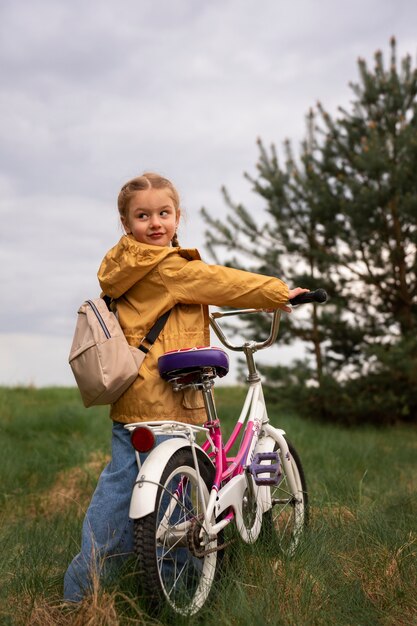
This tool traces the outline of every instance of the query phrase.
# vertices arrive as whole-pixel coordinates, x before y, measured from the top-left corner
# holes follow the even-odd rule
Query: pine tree
[[[375,55],[375,69],[372,73],[363,59],[358,61],[361,83],[351,85],[355,95],[353,110],[349,112],[341,108],[339,117],[336,121],[319,105],[320,114],[325,126],[326,136],[321,150],[320,171],[327,188],[325,228],[329,238],[334,240],[330,252],[334,255],[339,277],[345,274],[349,277],[347,285],[341,286],[341,290],[360,312],[368,327],[370,337],[380,334],[388,338],[403,337],[417,331],[417,176],[417,69],[412,70],[410,56],[403,58],[400,74],[397,68],[395,39],[391,39],[391,64],[386,70],[380,50]]]
[[[351,86],[355,97],[350,111],[340,107],[334,120],[320,103],[308,115],[307,135],[298,160],[294,158],[289,140],[284,145],[285,164],[281,168],[274,145],[267,153],[262,142],[258,141],[260,153],[256,178],[245,175],[255,191],[266,203],[267,221],[263,225],[243,206],[232,201],[227,191],[222,190],[229,211],[225,222],[211,219],[203,208],[203,214],[209,225],[207,244],[214,255],[222,248],[233,253],[232,263],[255,271],[282,276],[291,286],[326,287],[331,297],[325,308],[310,307],[309,312],[285,320],[283,340],[289,342],[298,337],[306,341],[313,356],[312,366],[305,362],[296,364],[292,369],[265,367],[264,371],[273,387],[278,375],[285,385],[321,416],[352,423],[364,419],[382,422],[417,418],[417,343],[415,338],[417,327],[417,141],[417,69],[412,69],[409,55],[397,67],[396,44],[393,38],[390,43],[390,66],[385,68],[381,51],[375,53],[375,66],[372,72],[362,58],[358,62],[360,82]],[[252,259],[249,268],[244,261],[248,255]]]

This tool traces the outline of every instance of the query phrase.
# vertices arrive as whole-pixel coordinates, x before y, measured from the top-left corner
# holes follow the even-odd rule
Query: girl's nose
[[[159,227],[160,223],[159,214],[152,214],[150,218],[150,224],[151,228]]]

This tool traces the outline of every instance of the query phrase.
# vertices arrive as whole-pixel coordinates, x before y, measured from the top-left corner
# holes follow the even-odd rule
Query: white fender
[[[161,480],[162,474],[169,460],[174,453],[182,448],[192,448],[189,442],[186,438],[174,437],[160,443],[148,456],[142,465],[138,474],[137,480],[133,488],[130,505],[129,516],[132,519],[136,519],[146,516],[154,511],[158,487]],[[196,450],[209,458],[206,454],[200,447],[196,445]]]

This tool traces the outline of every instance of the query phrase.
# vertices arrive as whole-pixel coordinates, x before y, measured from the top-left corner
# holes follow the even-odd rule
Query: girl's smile
[[[160,246],[169,246],[176,231],[180,216],[180,209],[176,210],[172,199],[167,189],[161,189],[151,188],[146,190],[136,191],[130,201],[128,209],[127,216],[121,218],[124,227],[127,234],[132,234],[138,242],[148,244]]]

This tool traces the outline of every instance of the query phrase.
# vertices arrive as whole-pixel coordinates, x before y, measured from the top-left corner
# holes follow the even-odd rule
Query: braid
[[[171,240],[171,243],[173,247],[180,247],[178,239],[177,232],[175,232],[174,235]]]

